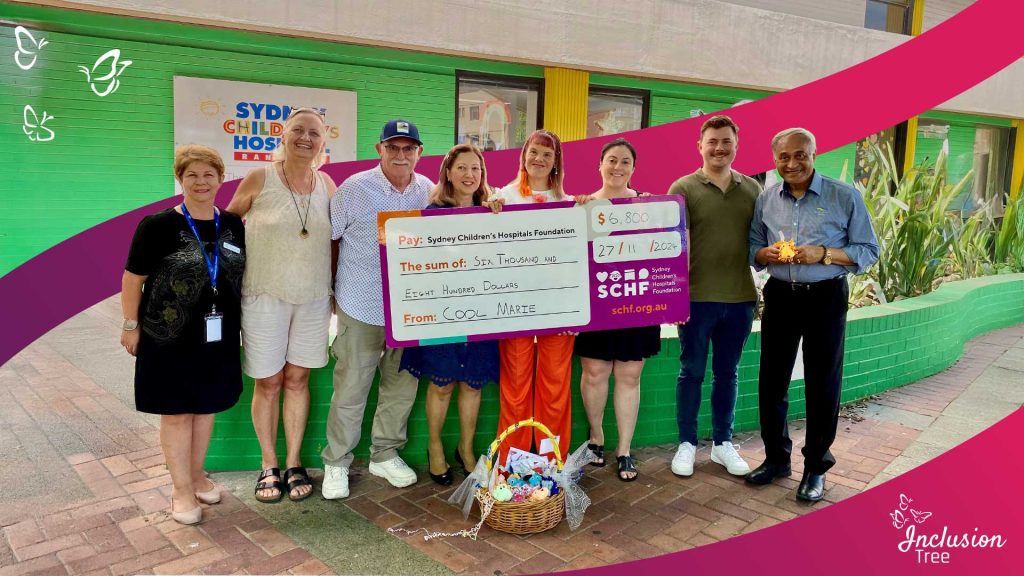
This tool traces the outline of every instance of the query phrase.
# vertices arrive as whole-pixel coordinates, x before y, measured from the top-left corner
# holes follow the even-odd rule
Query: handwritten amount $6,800
[[[620,223],[630,225],[638,225],[649,224],[651,220],[651,214],[645,211],[611,211],[606,214],[603,211],[598,214],[597,219],[598,224],[602,225],[609,224],[615,226],[619,225]]]

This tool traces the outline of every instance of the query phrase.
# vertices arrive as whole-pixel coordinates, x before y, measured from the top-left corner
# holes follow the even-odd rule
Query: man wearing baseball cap
[[[387,479],[393,486],[404,487],[416,483],[417,477],[397,453],[407,441],[407,422],[417,391],[417,379],[407,372],[399,372],[402,349],[385,348],[384,315],[376,215],[381,211],[416,210],[426,207],[433,182],[414,171],[422,151],[422,144],[417,127],[407,120],[397,119],[384,124],[376,149],[382,161],[374,168],[351,176],[341,184],[331,202],[331,215],[334,261],[334,291],[337,310],[337,336],[332,347],[336,361],[333,377],[334,392],[327,421],[327,444],[322,453],[325,470],[322,493],[327,500],[349,496],[348,475],[353,459],[353,451],[359,441],[367,399],[376,371],[380,372],[378,399],[372,428],[369,473]]]

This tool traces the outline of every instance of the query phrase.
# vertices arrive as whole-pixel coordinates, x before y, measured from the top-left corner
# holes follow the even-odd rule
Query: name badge
[[[222,341],[222,324],[223,314],[215,312],[205,315],[205,326],[206,342],[209,343]]]
[[[240,254],[241,250],[240,248],[226,241],[222,243],[224,248],[236,254]]]

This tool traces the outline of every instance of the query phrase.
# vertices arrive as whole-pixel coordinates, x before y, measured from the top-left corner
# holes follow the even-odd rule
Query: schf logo
[[[650,284],[647,280],[650,274],[647,268],[638,269],[627,269],[622,271],[614,270],[610,272],[600,271],[596,273],[595,278],[599,281],[598,292],[598,298],[602,299],[610,297],[627,297],[644,295],[648,292]],[[607,285],[605,281],[610,281]]]

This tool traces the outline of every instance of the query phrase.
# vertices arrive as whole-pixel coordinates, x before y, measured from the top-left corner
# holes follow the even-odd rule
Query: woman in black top
[[[173,483],[171,510],[173,519],[184,524],[197,524],[203,515],[199,502],[213,504],[220,501],[219,489],[206,477],[203,466],[212,431],[215,413],[228,409],[238,401],[242,388],[240,356],[240,290],[245,258],[244,230],[240,217],[216,209],[213,202],[224,177],[224,164],[217,152],[205,146],[189,145],[175,150],[174,173],[183,190],[183,203],[143,219],[135,232],[122,281],[122,302],[124,322],[120,343],[136,358],[135,385],[136,406],[139,411],[161,415],[160,431],[161,443]]]
[[[608,396],[609,377],[614,375],[615,383],[613,401],[618,433],[617,460],[619,480],[634,481],[638,474],[635,461],[629,452],[637,420],[640,395],[640,379],[645,359],[658,354],[660,350],[660,326],[650,326],[587,332],[577,335],[574,352],[581,358],[582,374],[580,388],[590,427],[589,447],[598,456],[593,465],[605,466],[603,419]],[[599,169],[602,177],[602,188],[591,195],[594,200],[637,197],[642,195],[630,188],[630,178],[635,170],[636,152],[632,145],[624,139],[619,138],[608,143],[602,149]]]

